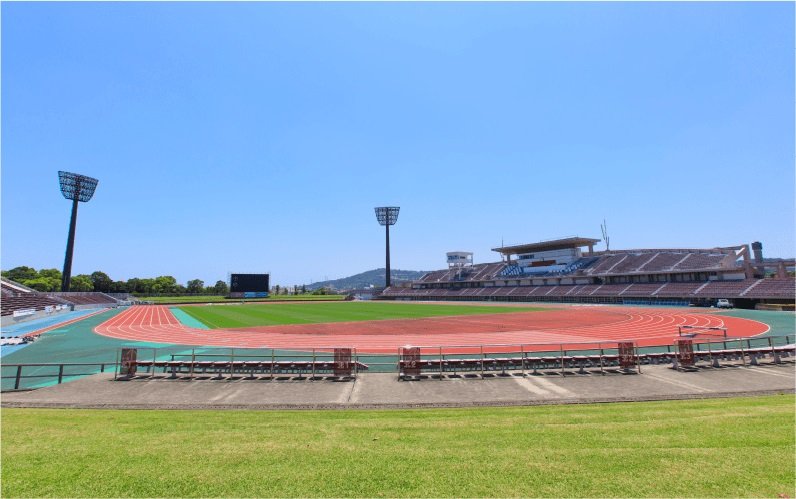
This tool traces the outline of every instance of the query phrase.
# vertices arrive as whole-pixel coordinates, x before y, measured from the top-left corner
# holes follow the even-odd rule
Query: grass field
[[[213,303],[220,302],[233,303],[242,301],[251,302],[304,301],[342,301],[346,295],[287,295],[271,296],[267,298],[233,299],[228,299],[224,296],[214,295],[193,295],[191,296],[157,296],[137,297],[137,299],[144,301],[149,301],[160,304],[199,303]]]
[[[292,304],[288,303],[276,304],[251,304],[223,307],[219,306],[199,307],[180,307],[183,311],[212,328],[247,327],[286,324],[301,324],[415,318],[429,317],[537,311],[542,309],[529,307],[508,307],[461,305],[448,305],[369,302],[343,302],[337,303]]]
[[[425,497],[776,497],[779,493],[794,497],[794,399],[793,395],[747,398],[513,408],[357,411],[158,411],[3,409],[2,434],[2,497],[15,497]]]

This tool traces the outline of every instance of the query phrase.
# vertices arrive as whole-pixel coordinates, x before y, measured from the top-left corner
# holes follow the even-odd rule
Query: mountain
[[[380,268],[343,278],[312,283],[307,286],[307,290],[314,290],[323,287],[331,288],[339,290],[360,289],[370,287],[383,287],[385,282],[385,268]],[[395,284],[401,282],[417,280],[429,271],[418,271],[391,269],[391,281]]]

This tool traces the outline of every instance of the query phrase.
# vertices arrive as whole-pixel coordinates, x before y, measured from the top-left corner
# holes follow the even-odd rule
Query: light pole
[[[61,291],[69,291],[71,279],[71,271],[78,205],[78,202],[87,202],[92,198],[99,180],[90,177],[73,173],[62,171],[58,172],[60,187],[61,191],[65,198],[73,201],[67,245],[63,271]]]
[[[386,230],[386,283],[385,288],[390,287],[390,252],[389,231],[389,227],[397,222],[400,207],[376,207],[375,210],[377,219],[380,225],[385,226]]]

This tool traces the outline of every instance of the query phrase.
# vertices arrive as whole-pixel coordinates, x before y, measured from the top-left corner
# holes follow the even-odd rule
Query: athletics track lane
[[[556,308],[543,311],[430,318],[271,326],[246,328],[205,330],[182,325],[166,306],[134,306],[96,327],[94,332],[106,336],[125,340],[201,346],[248,348],[306,349],[336,346],[352,346],[362,353],[394,353],[402,345],[450,346],[457,345],[512,345],[573,344],[587,342],[633,340],[641,346],[671,345],[677,335],[677,326],[727,327],[729,336],[746,337],[765,333],[769,328],[766,324],[752,320],[713,314],[708,312],[696,313],[686,310],[631,307],[606,307],[600,306]]]

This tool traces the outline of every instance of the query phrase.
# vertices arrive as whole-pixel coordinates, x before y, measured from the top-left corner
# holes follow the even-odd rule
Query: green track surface
[[[430,317],[539,311],[543,308],[466,305],[394,303],[388,302],[344,302],[340,303],[315,303],[311,304],[287,303],[256,305],[252,304],[228,306],[182,307],[183,311],[197,319],[211,328],[227,328],[261,326],[288,324],[301,324],[417,318]]]
[[[794,396],[782,395],[765,397],[587,405],[430,410],[308,411],[155,411],[4,409],[2,431],[2,497],[761,497],[794,496]]]
[[[736,309],[721,313],[724,315],[754,320],[770,325],[770,331],[762,336],[781,335],[793,335],[796,331],[796,313],[792,312],[774,311],[766,311]]]
[[[12,389],[15,381],[16,368],[10,364],[61,363],[83,363],[88,364],[115,363],[121,346],[142,347],[158,347],[158,357],[163,358],[173,351],[184,351],[186,347],[175,347],[171,345],[119,340],[99,335],[92,331],[98,325],[119,313],[117,308],[56,329],[43,334],[37,341],[2,358],[2,390]],[[58,364],[49,366],[32,366],[24,367],[19,388],[36,388],[56,384],[59,368]],[[92,374],[100,371],[101,366],[80,365],[64,366],[64,381],[74,380],[76,374]]]
[[[192,316],[188,314],[181,309],[177,307],[170,307],[169,310],[181,324],[192,328],[203,329],[209,329],[206,325]]]

